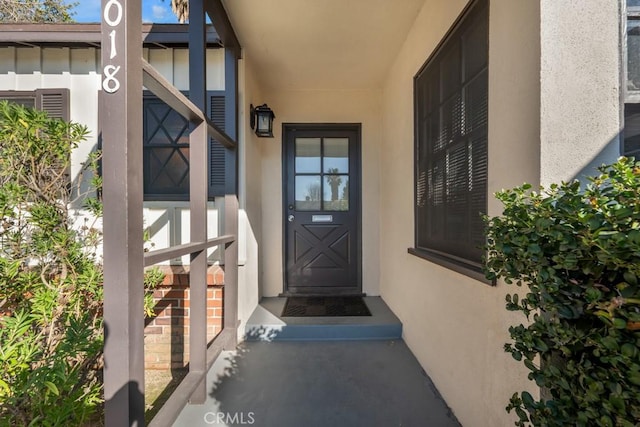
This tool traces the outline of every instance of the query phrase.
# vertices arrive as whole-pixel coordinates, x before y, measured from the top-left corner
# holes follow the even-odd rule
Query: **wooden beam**
[[[186,243],[184,244],[147,252],[144,256],[144,262],[145,266],[150,266],[158,263],[164,261],[190,254],[203,251],[214,246],[227,245],[235,240],[235,236],[226,235],[215,238],[209,239],[205,242]]]
[[[152,66],[142,58],[143,78],[144,86],[183,117],[192,122],[197,123],[206,122],[209,135],[213,137],[223,145],[228,148],[236,148],[237,145],[234,139],[228,135],[211,121],[208,117],[183,94],[170,83]]]
[[[241,46],[231,22],[222,2],[222,0],[205,0],[205,10],[212,22],[225,48],[229,48],[233,50],[236,58],[241,58]]]

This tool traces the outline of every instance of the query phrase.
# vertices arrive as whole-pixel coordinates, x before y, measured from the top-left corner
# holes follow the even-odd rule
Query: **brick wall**
[[[189,280],[188,267],[170,266],[159,266],[165,275],[163,283],[154,289],[155,317],[147,320],[145,330],[145,369],[172,369],[185,367],[189,360]],[[224,271],[218,266],[209,267],[207,278],[207,335],[210,342],[222,329],[223,313],[223,295]]]

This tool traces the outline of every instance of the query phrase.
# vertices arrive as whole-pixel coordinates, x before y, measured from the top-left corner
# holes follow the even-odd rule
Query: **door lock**
[[[295,218],[294,215],[289,215],[288,217],[288,221],[291,222],[293,222]]]

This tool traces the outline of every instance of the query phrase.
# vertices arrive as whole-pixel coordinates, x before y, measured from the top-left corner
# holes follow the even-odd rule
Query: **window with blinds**
[[[412,252],[426,257],[446,260],[445,265],[455,265],[480,271],[485,240],[482,216],[487,211],[488,103],[488,1],[476,0],[464,13],[414,78],[415,124],[415,248]]]
[[[625,47],[623,54],[625,67],[624,100],[624,118],[625,122],[624,127],[624,140],[622,150],[622,154],[640,159],[640,0],[626,0],[625,5],[626,7],[623,19],[626,18]]]
[[[189,139],[190,127],[189,122],[158,98],[149,93],[145,93],[143,101],[143,142],[144,188],[145,200],[189,200]],[[218,142],[213,137],[210,141],[209,198],[224,195],[225,175],[225,161],[226,149]],[[223,91],[209,91],[207,95],[208,99],[208,114],[214,124],[225,130],[225,97]]]

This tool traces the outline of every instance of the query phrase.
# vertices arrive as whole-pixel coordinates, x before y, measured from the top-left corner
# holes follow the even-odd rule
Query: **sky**
[[[177,19],[171,10],[171,0],[142,0],[142,12],[143,22],[154,23],[178,23]],[[76,22],[100,22],[101,4],[101,0],[77,0],[77,6],[73,9],[75,13],[73,17]],[[66,3],[70,3],[73,1],[69,0]]]

